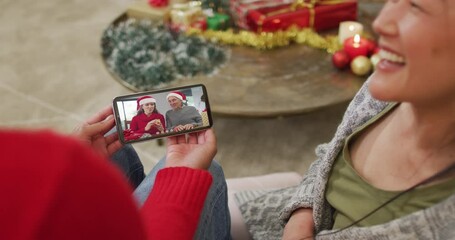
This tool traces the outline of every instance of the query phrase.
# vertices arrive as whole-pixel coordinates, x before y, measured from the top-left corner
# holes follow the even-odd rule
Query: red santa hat
[[[137,99],[137,110],[139,110],[141,105],[148,103],[156,103],[156,101],[153,97],[149,96],[144,96]]]
[[[186,97],[183,93],[176,91],[169,93],[166,98],[168,99],[170,97],[175,97],[181,100],[182,101],[186,101]]]

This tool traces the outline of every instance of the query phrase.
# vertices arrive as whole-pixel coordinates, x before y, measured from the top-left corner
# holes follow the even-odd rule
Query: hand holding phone
[[[121,143],[129,143],[189,133],[209,128],[213,125],[208,97],[205,85],[199,84],[176,88],[145,92],[116,97],[113,102],[113,106],[117,130]],[[203,105],[203,109],[197,107]]]
[[[77,138],[88,145],[92,147],[95,151],[100,153],[105,156],[109,157],[111,156],[122,147],[122,146],[115,134],[105,135],[114,125],[114,121],[112,115],[112,108],[109,106],[107,106],[90,118],[83,123],[79,125],[74,129],[72,134]]]
[[[197,132],[189,133],[187,138],[185,135],[171,136],[167,142],[166,167],[178,167],[180,166],[198,169],[208,169],[217,151],[216,138],[212,129],[210,129]]]

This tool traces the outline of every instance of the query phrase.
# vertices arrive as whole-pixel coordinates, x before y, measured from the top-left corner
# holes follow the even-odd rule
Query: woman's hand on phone
[[[115,126],[115,121],[113,115],[112,106],[106,106],[106,107],[90,118],[83,123],[76,127],[73,132],[73,135],[80,140],[93,148],[95,151],[100,153],[105,156],[110,157],[114,153],[120,149],[122,145],[118,139],[118,134],[111,134],[105,137],[104,135]]]
[[[178,167],[180,166],[198,169],[208,169],[217,151],[216,138],[212,129],[208,129],[200,132],[189,133],[188,136],[183,135],[168,137],[167,144],[166,167]]]

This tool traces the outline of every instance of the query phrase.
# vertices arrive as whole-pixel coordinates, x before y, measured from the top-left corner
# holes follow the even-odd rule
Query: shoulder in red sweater
[[[169,219],[173,218],[178,227],[181,222],[190,223],[191,229],[185,231],[189,240],[194,233],[200,212],[211,181],[211,175],[206,171],[183,168],[166,169],[159,171],[153,191],[140,214],[131,196],[131,189],[124,178],[108,161],[77,141],[48,131],[29,132],[13,131],[0,131],[0,191],[3,195],[0,199],[0,238],[5,239],[162,239],[186,239],[174,237],[177,231],[170,232]],[[174,199],[174,204],[165,204],[166,199]],[[186,208],[190,206],[197,206],[193,211]],[[182,206],[181,210],[176,210],[177,205]],[[183,180],[187,185],[180,185]]]

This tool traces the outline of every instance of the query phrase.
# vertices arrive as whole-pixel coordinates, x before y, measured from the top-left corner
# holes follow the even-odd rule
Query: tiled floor
[[[110,103],[115,96],[130,93],[130,91],[114,81],[105,69],[100,56],[100,36],[108,24],[117,16],[125,10],[131,0],[101,0],[97,1],[81,0],[58,1],[54,0],[29,1],[23,0],[1,0],[0,5],[0,121],[0,126],[11,128],[50,128],[63,133],[70,133],[76,124]],[[215,129],[219,142],[219,151],[216,159],[223,165],[227,177],[252,175],[291,170],[303,173],[314,157],[313,150],[317,144],[330,139],[346,105],[341,104],[336,106],[299,116],[273,119],[248,119],[215,117]],[[147,170],[151,168],[165,153],[165,148],[159,146],[154,142],[135,144]]]

